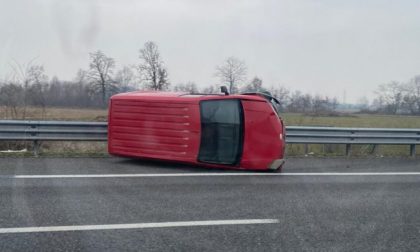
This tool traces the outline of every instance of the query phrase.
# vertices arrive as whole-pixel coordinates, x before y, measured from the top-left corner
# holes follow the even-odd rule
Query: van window
[[[202,162],[221,164],[229,164],[233,165],[239,163],[242,152],[243,138],[243,114],[240,100],[231,99],[233,100],[215,100],[203,101],[200,103],[201,123],[201,142],[198,160]]]

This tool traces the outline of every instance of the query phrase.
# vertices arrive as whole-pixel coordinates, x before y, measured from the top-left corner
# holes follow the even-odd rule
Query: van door
[[[237,99],[225,99],[221,100],[208,100],[200,102],[201,130],[201,137],[200,148],[198,157],[198,161],[208,163],[234,165],[239,164],[241,158],[243,145],[243,113],[241,101]]]

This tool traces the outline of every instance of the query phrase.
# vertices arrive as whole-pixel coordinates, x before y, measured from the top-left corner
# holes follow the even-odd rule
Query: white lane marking
[[[249,173],[239,172],[237,173],[167,173],[145,174],[70,174],[44,175],[40,174],[36,175],[0,175],[0,179],[41,179],[64,178],[131,178],[140,177],[138,178],[147,177],[195,177],[218,176],[405,176],[420,175],[420,172],[318,172],[286,173],[257,173],[253,172]]]
[[[282,173],[286,176],[399,176],[416,175],[420,175],[420,172],[321,172],[319,173]]]
[[[279,219],[242,219],[238,220],[219,220],[197,221],[166,222],[146,223],[120,224],[92,225],[84,225],[62,226],[52,226],[30,227],[2,228],[0,228],[0,234],[19,233],[27,233],[50,232],[75,231],[100,230],[130,229],[160,228],[179,227],[206,226],[236,225],[264,224],[270,224],[279,223]]]

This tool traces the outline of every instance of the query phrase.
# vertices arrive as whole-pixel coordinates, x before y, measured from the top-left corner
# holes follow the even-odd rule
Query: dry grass
[[[108,155],[106,142],[73,142],[51,141],[45,141],[40,143],[40,148],[39,155],[42,156],[106,156]],[[10,152],[0,152],[0,156],[33,156],[33,142],[28,142],[18,141],[16,142],[5,142],[1,143],[0,147],[0,151],[12,150]],[[21,151],[26,149],[26,153]]]
[[[9,119],[14,119],[37,120],[48,120],[85,121],[107,121],[107,117],[108,109],[92,109],[70,108],[47,108],[43,109],[38,107],[27,107],[26,112],[25,118],[22,118],[23,113],[23,109],[18,109],[18,117],[12,117],[9,109],[4,107],[0,107],[0,119],[4,120]]]
[[[405,116],[383,115],[352,114],[337,116],[310,116],[297,113],[283,113],[281,115],[284,120],[286,125],[301,126],[325,126],[348,127],[373,127],[378,128],[382,127],[387,128],[420,128],[420,116]],[[25,120],[66,120],[89,121],[107,121],[108,109],[93,109],[71,108],[44,108],[28,107]],[[11,117],[10,113],[6,113],[6,107],[0,107],[0,119],[17,119]]]
[[[284,120],[286,125],[301,126],[324,126],[347,127],[357,127],[380,128],[420,128],[420,116],[385,115],[356,114],[345,114],[338,116],[309,116],[301,114],[293,113],[286,113],[281,115]]]
[[[61,155],[64,153],[67,155],[72,156],[88,155],[89,156],[104,156],[108,155],[107,148],[107,142],[43,142],[41,146],[42,150],[41,154],[50,156]]]

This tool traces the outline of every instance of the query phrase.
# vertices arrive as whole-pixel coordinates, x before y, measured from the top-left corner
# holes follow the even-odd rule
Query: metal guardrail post
[[[373,154],[377,155],[378,153],[379,146],[376,144],[374,144],[372,149],[371,154]]]
[[[351,144],[346,144],[346,155],[348,158],[351,154]]]
[[[346,155],[348,158],[351,154],[351,144],[346,144]],[[356,133],[354,131],[351,131],[351,136],[352,136]],[[354,139],[353,137],[350,137],[350,140],[353,141]]]
[[[413,158],[415,158],[416,154],[416,146],[417,145],[414,144],[410,145],[410,156]]]
[[[33,142],[33,155],[36,157],[40,156],[39,155],[39,153],[41,142],[37,140],[36,140],[34,141]]]
[[[33,143],[33,155],[36,157],[38,157],[39,152],[40,144],[38,140],[34,140]],[[32,129],[36,129],[36,125],[31,125],[30,128]],[[37,133],[33,132],[32,131],[31,136],[37,136]]]

